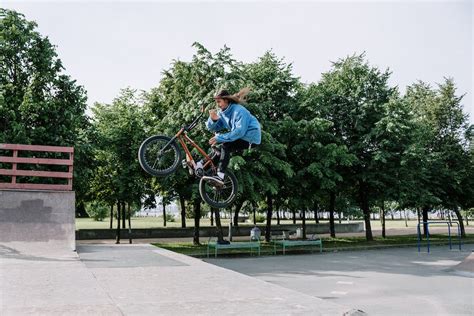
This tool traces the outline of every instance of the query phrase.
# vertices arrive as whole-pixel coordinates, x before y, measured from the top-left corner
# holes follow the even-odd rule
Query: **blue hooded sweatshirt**
[[[219,118],[217,121],[213,121],[210,117],[206,123],[207,128],[212,132],[218,132],[224,130],[229,130],[230,132],[216,135],[216,139],[218,143],[232,142],[238,139],[244,140],[252,144],[260,145],[261,139],[261,131],[260,124],[256,118],[243,106],[232,102],[224,111],[218,111]]]

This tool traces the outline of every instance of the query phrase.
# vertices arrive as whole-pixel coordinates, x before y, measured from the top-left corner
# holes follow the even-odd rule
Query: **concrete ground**
[[[197,315],[234,314],[275,315],[360,315],[364,312],[374,315],[474,315],[474,283],[472,245],[464,245],[463,251],[449,250],[447,246],[433,247],[430,254],[417,252],[416,248],[409,248],[329,253],[309,255],[295,255],[242,258],[208,259],[203,261],[144,244],[79,244],[76,252],[67,251],[66,247],[48,243],[0,243],[0,315],[183,315],[192,313]]]
[[[416,248],[405,248],[301,255],[272,256],[257,258],[240,258],[206,259],[207,262],[251,276],[261,280],[319,298],[325,301],[338,303],[362,310],[370,315],[474,315],[474,258],[471,253],[474,245],[464,245],[463,251],[451,250],[446,246],[432,247],[430,255],[425,251],[418,253]]]
[[[31,243],[0,243],[0,315],[185,315],[189,314],[204,315],[252,314],[257,315],[356,315],[361,313],[349,307],[322,299],[238,273],[196,259],[144,244],[100,245],[83,244],[77,247],[78,253],[64,250],[48,243]]]

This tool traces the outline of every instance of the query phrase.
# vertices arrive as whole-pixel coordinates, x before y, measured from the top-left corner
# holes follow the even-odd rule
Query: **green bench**
[[[209,258],[211,248],[214,248],[214,255],[217,259],[217,254],[219,249],[250,249],[250,254],[252,254],[254,248],[258,251],[258,255],[260,256],[260,241],[238,242],[232,242],[229,244],[218,244],[217,241],[211,241],[212,237],[210,237],[207,246],[207,257]]]
[[[274,254],[276,255],[277,250],[277,246],[281,246],[283,250],[283,254],[287,253],[286,252],[286,248],[293,247],[315,246],[318,246],[320,254],[322,251],[322,240],[314,235],[309,239],[305,240],[295,240],[287,239],[275,240],[273,241],[274,249]]]

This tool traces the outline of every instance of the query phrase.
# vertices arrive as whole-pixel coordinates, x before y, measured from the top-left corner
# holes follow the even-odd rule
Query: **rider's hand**
[[[209,140],[209,143],[211,146],[216,144],[217,142],[217,141],[215,136],[213,137]]]
[[[219,119],[219,117],[216,110],[214,108],[213,110],[209,110],[209,114],[211,119],[214,121],[220,120]]]

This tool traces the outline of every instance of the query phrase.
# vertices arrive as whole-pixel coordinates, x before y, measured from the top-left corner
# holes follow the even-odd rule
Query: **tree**
[[[0,143],[10,143],[67,146],[75,146],[75,154],[74,188],[76,192],[76,203],[85,215],[83,204],[86,197],[88,172],[87,165],[89,150],[85,131],[88,127],[88,119],[85,113],[87,99],[85,90],[64,72],[64,68],[61,61],[58,57],[55,47],[48,38],[43,36],[38,32],[36,23],[25,19],[24,15],[7,9],[0,8]]]
[[[356,159],[354,155],[349,152],[347,147],[337,136],[334,130],[334,124],[330,120],[328,105],[325,101],[326,96],[324,86],[312,84],[300,92],[301,106],[295,111],[293,115],[297,123],[293,129],[299,132],[287,135],[288,141],[292,144],[289,149],[289,155],[294,157],[292,163],[296,171],[296,176],[293,180],[294,184],[292,191],[301,193],[292,196],[304,204],[303,209],[309,207],[316,209],[315,205],[324,200],[330,215],[330,235],[335,238],[334,214],[336,203],[336,198],[344,191],[343,175]]]
[[[470,178],[472,166],[472,157],[470,153],[468,140],[470,128],[467,115],[463,113],[462,102],[463,96],[457,96],[454,81],[446,78],[443,83],[438,85],[437,90],[422,82],[418,82],[407,89],[406,99],[412,106],[417,116],[420,131],[419,146],[424,149],[423,158],[419,157],[423,163],[423,168],[419,168],[421,175],[418,179],[418,187],[423,188],[422,198],[423,222],[428,221],[428,212],[437,207],[443,207],[454,211],[458,218],[462,235],[465,236],[463,221],[460,208],[466,205],[467,198],[473,191]],[[425,226],[425,235],[427,230]]]
[[[136,95],[136,91],[129,89],[124,89],[119,96],[110,104],[102,104],[96,103],[93,109],[93,119],[92,124],[97,142],[94,147],[94,157],[98,164],[91,181],[90,189],[95,200],[105,202],[110,205],[116,203],[119,216],[118,221],[126,219],[125,212],[125,202],[129,205],[141,203],[147,192],[146,182],[136,157],[140,145],[145,137],[142,116],[142,103]]]
[[[256,198],[265,200],[267,209],[265,237],[266,241],[270,241],[271,231],[271,222],[273,214],[273,207],[275,199],[285,200],[280,194],[287,181],[293,176],[294,172],[286,155],[286,146],[283,135],[291,132],[288,128],[291,124],[292,119],[288,114],[295,105],[295,95],[299,85],[299,79],[292,74],[292,65],[285,63],[283,59],[279,59],[271,52],[267,52],[254,63],[245,64],[242,68],[241,78],[243,78],[241,85],[249,86],[253,92],[249,95],[247,108],[257,117],[262,127],[262,144],[253,152],[253,156],[245,156],[246,161],[245,168],[241,168],[244,174],[240,175],[239,180],[253,178],[249,181],[245,181],[244,192],[258,192],[258,196],[252,195]],[[259,202],[254,200],[249,202]]]
[[[384,117],[386,105],[397,90],[388,86],[387,82],[391,72],[387,70],[383,72],[369,65],[365,60],[364,54],[351,56],[333,63],[332,69],[328,72],[323,74],[321,81],[318,83],[321,96],[321,109],[322,117],[333,123],[334,137],[338,139],[338,143],[346,146],[348,153],[354,155],[355,159],[343,177],[346,183],[353,188],[359,205],[364,214],[367,240],[373,240],[370,222],[370,208],[377,197],[372,194],[379,184],[378,179],[383,172],[374,163],[378,154],[379,140],[376,136],[376,128],[379,121]]]
[[[374,129],[375,138],[378,145],[376,149],[373,164],[375,169],[383,171],[379,174],[378,181],[378,186],[374,188],[374,192],[377,197],[375,204],[379,206],[382,225],[382,237],[386,238],[385,221],[385,214],[386,204],[392,201],[400,202],[402,198],[402,192],[412,178],[410,176],[413,170],[407,169],[407,160],[411,159],[409,152],[415,141],[414,132],[416,129],[413,113],[410,106],[399,97],[398,94],[394,94],[384,108],[385,112],[382,119],[377,123]]]

